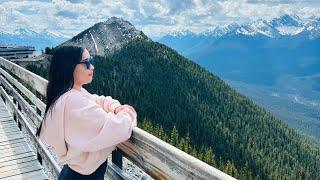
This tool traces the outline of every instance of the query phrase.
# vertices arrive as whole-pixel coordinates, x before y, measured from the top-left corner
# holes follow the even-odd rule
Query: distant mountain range
[[[291,15],[285,14],[278,18],[269,21],[261,19],[251,22],[242,24],[234,23],[228,24],[221,26],[215,26],[206,31],[202,33],[194,33],[188,30],[182,31],[177,31],[167,35],[170,36],[176,36],[181,37],[189,35],[201,35],[215,37],[219,37],[229,35],[252,35],[250,36],[258,35],[262,35],[274,38],[284,36],[294,36],[300,34],[304,34],[310,39],[314,39],[320,36],[320,17],[313,16],[303,20],[296,15]]]
[[[253,99],[280,117],[286,122],[302,131],[310,136],[319,143],[320,135],[320,38],[320,18],[316,17],[311,17],[302,21],[298,16],[284,15],[270,21],[260,20],[245,24],[233,24],[223,27],[216,27],[212,30],[201,34],[196,34],[189,32],[185,32],[168,35],[159,40],[159,42],[166,44],[224,79],[235,88]]]
[[[71,38],[71,37],[65,34],[58,31],[49,30],[45,30],[41,32],[37,32],[32,30],[20,28],[12,32],[8,32],[2,31],[0,29],[0,46],[1,44],[8,45],[8,44],[15,45],[30,45],[35,47],[37,51],[44,50],[46,46],[47,47],[54,47],[59,44]]]

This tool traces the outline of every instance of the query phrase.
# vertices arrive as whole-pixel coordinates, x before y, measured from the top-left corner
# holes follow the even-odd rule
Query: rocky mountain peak
[[[91,55],[98,55],[103,56],[107,55],[111,53],[115,50],[122,47],[126,43],[134,39],[140,38],[143,39],[148,39],[143,33],[143,32],[138,30],[129,22],[121,18],[111,17],[105,21],[96,24],[80,33],[71,39],[58,46],[67,45],[74,45],[86,47],[89,51]]]

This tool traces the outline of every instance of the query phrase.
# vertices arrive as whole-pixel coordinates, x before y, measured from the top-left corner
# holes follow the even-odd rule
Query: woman
[[[107,167],[107,156],[114,150],[116,145],[127,140],[131,135],[132,130],[137,124],[137,115],[134,109],[128,105],[121,105],[118,100],[113,99],[109,96],[101,96],[93,95],[86,91],[82,86],[92,81],[94,68],[92,64],[92,59],[88,51],[83,48],[72,46],[64,46],[54,50],[49,72],[49,78],[47,88],[47,104],[43,123],[40,126],[36,134],[47,144],[53,147],[59,159],[60,163],[65,164],[59,175],[59,179],[104,179],[104,175]]]

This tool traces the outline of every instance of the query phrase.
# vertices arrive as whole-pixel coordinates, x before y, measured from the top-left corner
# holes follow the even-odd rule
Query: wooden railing
[[[122,170],[122,156],[124,156],[155,179],[234,179],[234,178],[203,162],[150,134],[135,126],[131,138],[127,141],[116,146],[118,150],[113,152],[112,157],[112,162],[108,163],[108,169],[109,177],[113,179],[126,179],[131,177]],[[4,100],[11,111],[20,128],[25,128],[31,139],[39,161],[46,166],[52,174],[56,180],[61,169],[46,147],[39,138],[35,136],[35,128],[39,126],[45,110],[45,104],[41,99],[45,98],[47,81],[41,77],[5,59],[0,57],[0,84],[1,82],[0,92],[1,96]],[[33,88],[33,90],[26,88],[23,84]]]

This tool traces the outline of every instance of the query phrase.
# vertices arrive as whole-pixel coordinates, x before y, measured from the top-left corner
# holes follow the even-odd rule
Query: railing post
[[[18,109],[20,112],[22,108],[21,107],[19,103],[18,104]]]
[[[36,90],[36,94],[35,94],[37,98],[40,98],[38,99],[42,100],[42,98],[41,94],[37,91]],[[40,109],[36,106],[36,111],[38,115],[42,116],[42,113]]]
[[[37,149],[37,158],[40,164],[42,165],[42,158],[39,152],[38,151]]]
[[[122,163],[123,165],[122,160],[122,155],[118,150],[114,150],[112,153],[112,162],[121,169],[123,168]]]
[[[13,100],[13,104],[16,106],[17,101],[14,97]]]
[[[4,102],[5,104],[6,102],[6,101],[2,94],[1,93],[1,97]]]

